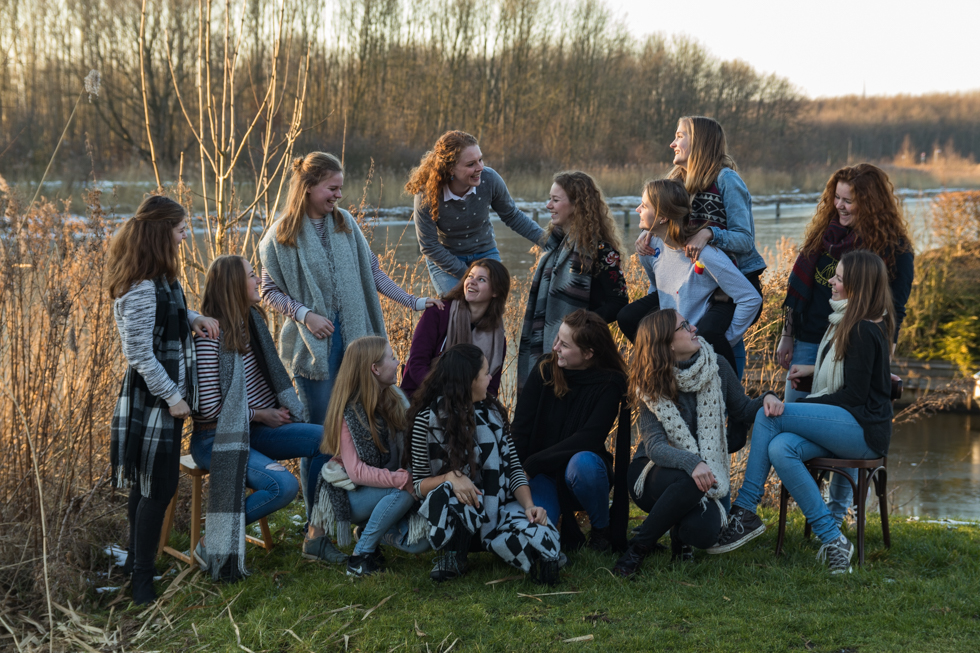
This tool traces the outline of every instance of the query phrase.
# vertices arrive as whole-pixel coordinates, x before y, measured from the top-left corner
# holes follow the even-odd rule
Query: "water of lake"
[[[963,415],[936,415],[920,422],[896,427],[888,460],[890,499],[890,513],[936,517],[980,519],[980,418]],[[815,204],[782,204],[778,221],[774,205],[754,207],[757,246],[761,251],[768,248],[774,251],[779,240],[786,237],[799,242],[815,208]],[[374,228],[373,248],[379,253],[389,246],[395,247],[397,262],[412,264],[418,259],[418,249],[414,226],[406,220],[385,220]],[[504,263],[515,277],[523,280],[534,262],[529,243],[498,221],[494,221],[494,230]],[[929,203],[927,199],[912,198],[905,201],[905,209],[919,250],[930,246],[926,237]],[[629,225],[624,241],[631,244],[638,234],[637,217],[631,208],[619,207],[613,212],[621,226],[624,210],[630,210]],[[547,214],[542,205],[528,205],[522,209],[540,208],[539,220],[544,226]]]

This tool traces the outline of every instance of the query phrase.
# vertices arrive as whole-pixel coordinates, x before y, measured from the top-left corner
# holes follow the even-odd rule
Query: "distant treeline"
[[[710,45],[656,34],[640,41],[614,20],[601,0],[554,1],[534,0],[338,0],[325,6],[321,0],[147,0],[141,66],[140,45],[141,3],[135,0],[6,0],[0,4],[0,170],[11,179],[36,179],[43,171],[81,94],[52,173],[55,177],[85,179],[94,164],[101,175],[119,174],[150,158],[147,121],[162,173],[172,179],[183,151],[188,175],[200,161],[193,124],[213,106],[220,105],[222,92],[235,99],[224,126],[217,115],[202,137],[218,136],[231,120],[241,134],[254,122],[248,145],[255,151],[264,130],[281,130],[305,91],[304,131],[294,145],[298,153],[313,149],[344,150],[348,166],[363,169],[371,159],[390,169],[410,167],[445,129],[460,128],[477,135],[491,164],[504,169],[554,169],[569,165],[628,165],[670,161],[669,143],[678,117],[695,113],[716,117],[727,129],[734,158],[743,166],[783,169],[910,155],[951,144],[960,155],[973,158],[980,150],[980,93],[915,97],[808,100],[785,78],[760,73],[741,61],[721,61],[710,54]],[[279,111],[255,113],[272,82],[287,90]],[[81,80],[94,68],[102,77],[98,96],[85,97]],[[200,74],[199,62],[208,57],[218,74],[209,80]],[[200,38],[200,22],[211,20],[211,41]],[[284,45],[277,58],[272,45],[278,32]],[[140,88],[146,87],[146,115]]]

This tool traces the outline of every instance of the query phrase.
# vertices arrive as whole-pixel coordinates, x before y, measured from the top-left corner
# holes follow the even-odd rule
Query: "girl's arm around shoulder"
[[[545,230],[522,211],[517,208],[502,178],[493,169],[485,168],[483,174],[489,180],[490,205],[504,223],[509,227],[522,236],[536,244],[540,244]],[[482,188],[477,191],[482,192]]]

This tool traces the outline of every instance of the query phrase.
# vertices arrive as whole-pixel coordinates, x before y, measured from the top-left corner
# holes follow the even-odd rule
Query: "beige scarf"
[[[501,370],[506,351],[504,330],[502,325],[491,331],[484,331],[472,328],[472,320],[470,308],[467,302],[463,300],[451,301],[447,336],[444,349],[463,343],[476,345],[482,350],[488,361],[490,375],[493,376]]]
[[[836,351],[834,338],[838,325],[843,318],[847,307],[848,299],[830,300],[830,304],[833,310],[829,317],[829,324],[819,344],[813,379],[812,390],[809,396],[821,396],[834,393],[843,386],[843,360],[836,360]]]

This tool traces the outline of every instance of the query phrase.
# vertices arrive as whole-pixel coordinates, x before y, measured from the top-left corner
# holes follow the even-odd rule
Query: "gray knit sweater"
[[[443,200],[440,193],[439,220],[432,222],[429,205],[423,205],[421,193],[415,195],[413,218],[421,251],[430,260],[447,273],[459,278],[465,273],[467,267],[455,257],[482,253],[496,247],[493,227],[490,222],[489,215],[491,208],[505,224],[522,236],[537,244],[542,238],[544,231],[538,224],[516,207],[502,178],[488,166],[482,172],[480,185],[475,192],[460,200]]]
[[[696,454],[674,447],[669,443],[666,432],[660,421],[644,403],[639,406],[638,427],[641,440],[634,457],[647,457],[657,465],[669,468],[680,469],[690,474],[702,459]],[[764,395],[754,399],[748,399],[736,374],[728,362],[719,356],[717,361],[721,380],[721,387],[729,419],[750,424],[754,421],[756,414],[763,404]],[[680,392],[676,404],[681,417],[687,425],[695,439],[698,439],[697,426],[697,394]],[[700,352],[691,360],[681,363],[678,367],[684,369],[691,366]]]

